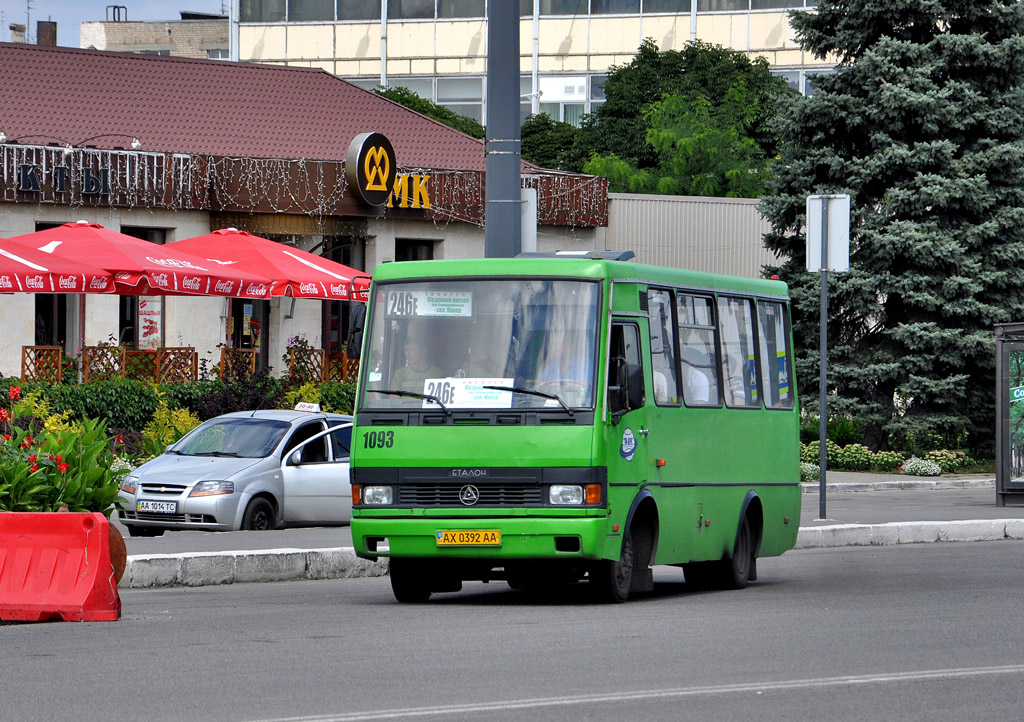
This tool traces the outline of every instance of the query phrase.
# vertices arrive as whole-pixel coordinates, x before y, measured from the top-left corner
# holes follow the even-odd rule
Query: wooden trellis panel
[[[158,353],[154,350],[146,350],[144,351],[126,351],[125,358],[125,377],[145,382],[158,382]]]
[[[166,347],[159,349],[157,365],[158,381],[162,383],[179,383],[194,381],[198,378],[198,355],[194,347]]]
[[[321,349],[298,349],[292,348],[290,350],[289,377],[294,378],[299,377],[300,379],[307,380],[323,381],[326,377],[325,350]]]
[[[256,359],[256,349],[241,349],[222,347],[221,352],[220,375],[221,380],[235,381],[255,373]]]
[[[83,382],[87,384],[93,381],[101,381],[124,377],[126,348],[120,346],[84,346],[82,360]]]
[[[60,384],[62,375],[63,349],[59,346],[23,346],[21,376],[21,381],[42,381],[54,384]]]
[[[340,382],[344,381],[354,383],[358,375],[359,363],[359,359],[349,359],[346,353],[330,355],[327,360],[327,369],[325,380]]]

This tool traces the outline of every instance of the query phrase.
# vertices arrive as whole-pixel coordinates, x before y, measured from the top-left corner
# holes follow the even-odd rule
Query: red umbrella
[[[200,236],[171,243],[168,247],[182,250],[224,267],[234,268],[273,279],[272,295],[333,300],[351,300],[366,301],[370,275],[315,254],[229,227]]]
[[[97,267],[44,253],[33,248],[4,240],[0,240],[0,293],[22,292],[37,293],[108,293],[114,290],[113,274]]]
[[[156,244],[107,229],[98,224],[79,221],[9,239],[16,243],[34,248],[58,258],[92,264],[114,274],[114,292],[126,295],[205,295],[250,298],[266,298],[270,296],[271,283],[268,278],[236,270],[226,271],[202,259],[166,245]]]

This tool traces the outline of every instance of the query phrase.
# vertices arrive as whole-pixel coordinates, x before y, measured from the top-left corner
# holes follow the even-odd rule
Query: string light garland
[[[286,214],[307,216],[322,228],[339,217],[417,217],[442,227],[456,221],[482,226],[485,220],[486,177],[484,171],[402,167],[398,173],[428,177],[430,208],[402,208],[399,203],[378,210],[359,204],[348,191],[343,162],[331,161],[251,158],[97,149],[80,147],[12,144],[0,142],[0,198],[6,202],[50,202],[72,206],[105,206],[131,209],[205,210],[225,213]],[[538,191],[538,220],[541,225],[591,227],[607,225],[607,180],[600,177],[553,172],[523,176],[523,186]],[[96,192],[100,181],[103,193]]]

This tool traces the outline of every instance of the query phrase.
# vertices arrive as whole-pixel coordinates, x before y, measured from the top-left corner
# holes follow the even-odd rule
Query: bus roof
[[[713,289],[718,288],[775,296],[788,296],[787,285],[781,281],[731,276],[620,261],[572,257],[529,257],[414,261],[385,263],[377,266],[373,273],[373,282],[385,282],[403,279],[419,279],[449,277],[510,276],[541,276],[590,278],[642,283],[679,285]]]

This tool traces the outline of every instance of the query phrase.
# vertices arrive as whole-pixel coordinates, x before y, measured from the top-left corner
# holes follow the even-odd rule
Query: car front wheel
[[[242,522],[241,530],[265,531],[275,529],[277,525],[276,515],[272,504],[264,498],[254,498],[247,506]]]

